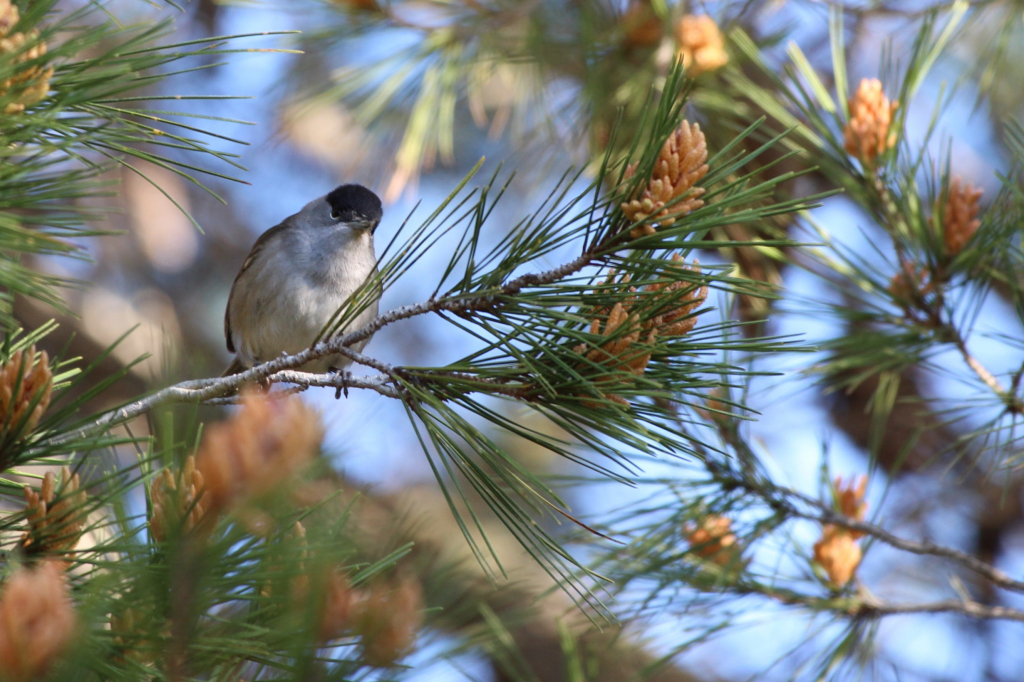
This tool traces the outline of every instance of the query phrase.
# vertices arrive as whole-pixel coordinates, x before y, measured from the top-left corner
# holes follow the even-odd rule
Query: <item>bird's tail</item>
[[[231,363],[222,374],[221,376],[225,377],[240,373],[248,369],[236,356]]]

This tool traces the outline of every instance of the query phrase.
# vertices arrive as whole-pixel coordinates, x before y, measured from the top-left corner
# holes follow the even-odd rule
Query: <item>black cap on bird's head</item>
[[[331,208],[331,217],[340,222],[365,224],[371,230],[376,228],[382,217],[382,202],[374,192],[359,184],[346,184],[338,187],[327,195],[326,199]]]

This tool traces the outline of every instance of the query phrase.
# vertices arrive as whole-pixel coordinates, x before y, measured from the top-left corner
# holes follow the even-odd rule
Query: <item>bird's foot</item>
[[[334,367],[330,367],[329,371],[339,377],[341,381],[341,385],[336,388],[335,400],[339,400],[343,392],[346,399],[348,398],[348,386],[349,382],[352,378],[352,374],[347,370],[340,370]]]

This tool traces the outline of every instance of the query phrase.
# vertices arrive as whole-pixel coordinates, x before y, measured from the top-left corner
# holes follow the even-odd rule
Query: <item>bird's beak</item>
[[[354,227],[358,229],[364,230],[368,230],[372,234],[378,226],[379,221],[369,220],[360,220],[354,223]]]

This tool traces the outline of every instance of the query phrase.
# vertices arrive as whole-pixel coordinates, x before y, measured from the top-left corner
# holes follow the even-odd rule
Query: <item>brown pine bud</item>
[[[858,478],[851,477],[849,483],[844,483],[842,477],[836,477],[834,484],[834,500],[837,511],[852,520],[863,522],[866,516],[867,503],[864,499],[868,477],[864,475]],[[854,540],[863,536],[862,532],[850,530],[848,532]]]
[[[54,663],[70,645],[76,629],[77,619],[71,600],[65,574],[56,562],[45,561],[36,568],[17,570],[6,582],[0,592],[0,678],[6,682],[27,682],[46,676]]]
[[[826,573],[831,584],[837,588],[841,588],[851,580],[862,558],[861,551],[856,541],[863,536],[862,532],[827,523],[823,528],[821,539],[814,546],[814,560]],[[846,483],[841,477],[836,477],[833,484],[833,505],[838,512],[852,520],[863,521],[866,515],[867,504],[864,499],[867,483],[867,476],[853,477]]]
[[[8,429],[15,437],[32,432],[49,405],[52,391],[52,373],[50,369],[48,356],[45,350],[36,355],[35,345],[24,351],[18,350],[12,354],[9,360],[0,367],[0,424],[9,424]]]
[[[629,313],[623,303],[619,302],[614,305],[603,324],[600,318],[593,319],[590,330],[592,334],[611,339],[586,353],[586,358],[591,362],[629,371],[635,374],[642,374],[651,355],[640,348],[633,348],[641,339],[641,327],[638,315]],[[586,350],[586,344],[580,344],[575,351],[581,354]]]
[[[417,632],[422,624],[423,597],[419,581],[413,577],[407,575],[398,579],[396,583],[378,582],[372,584],[357,604],[354,612],[357,631],[363,642],[363,659],[372,666],[388,668],[408,652],[415,641]]]
[[[671,307],[658,315],[651,321],[652,328],[662,337],[683,336],[693,329],[697,322],[697,317],[691,314],[706,301],[708,290],[707,284],[696,286],[689,282],[681,279],[666,283],[657,283],[648,285],[643,289],[647,293],[654,294],[668,302]],[[673,254],[671,261],[675,264],[683,264],[683,258],[678,254]],[[688,269],[700,274],[699,261],[694,260],[694,266],[685,266]],[[681,295],[672,294],[675,291],[689,289],[688,293]],[[659,309],[663,307],[655,302]]]
[[[44,99],[49,91],[54,68],[37,64],[16,69],[14,73],[0,81],[0,98],[14,93],[14,101],[8,103],[3,110],[9,114],[21,113],[28,106]],[[17,11],[8,1],[6,8],[0,3],[0,54],[8,55],[17,54],[13,61],[17,65],[38,59],[47,53],[47,45],[40,40],[37,31],[9,33],[10,29],[18,20]]]
[[[821,539],[814,546],[814,561],[824,570],[833,586],[839,588],[845,586],[852,578],[862,558],[861,550],[851,532],[831,524],[824,526]]]
[[[55,476],[51,471],[45,474],[39,493],[27,486],[23,489],[26,500],[26,508],[29,531],[22,537],[22,546],[33,552],[57,553],[72,550],[81,539],[86,519],[84,507],[86,500],[86,491],[80,488],[80,479],[78,473],[72,476],[69,468],[63,465],[61,472],[60,498],[55,497],[58,489]]]
[[[897,134],[889,131],[894,113],[899,105],[898,101],[890,103],[883,93],[881,81],[875,79],[862,79],[857,91],[849,101],[849,120],[844,129],[844,149],[867,166],[873,166],[877,157],[896,144]]]
[[[632,0],[629,4],[620,21],[620,25],[623,30],[625,38],[624,42],[627,47],[636,48],[651,47],[661,42],[663,36],[662,23],[648,0]]]
[[[683,121],[679,128],[666,140],[655,163],[651,178],[639,197],[620,204],[624,215],[633,223],[653,216],[658,218],[661,226],[671,226],[676,217],[702,207],[704,202],[700,198],[705,192],[704,188],[695,185],[708,173],[706,139],[698,124]],[[655,233],[655,228],[650,224],[634,227],[629,235],[634,238]],[[632,178],[636,171],[636,165],[632,164],[626,169],[625,178]],[[685,194],[686,198],[665,207]]]
[[[584,355],[589,363],[602,365],[613,371],[623,371],[638,376],[643,374],[650,359],[650,347],[655,339],[655,331],[644,330],[637,314],[629,312],[636,300],[636,287],[629,287],[628,291],[635,295],[622,302],[618,302],[610,309],[594,309],[589,332],[610,339],[600,345],[589,349],[587,343],[578,344],[573,350],[577,354]],[[610,392],[602,394],[606,398],[628,408],[629,402],[622,397]],[[604,384],[617,379],[612,376],[600,376],[596,381]],[[630,282],[627,274],[618,282],[624,287]],[[609,275],[606,284],[614,283],[615,275],[614,269]],[[598,403],[588,401],[583,404],[589,407],[597,407]]]
[[[960,177],[955,177],[949,184],[947,200],[943,212],[943,223],[944,239],[947,255],[954,256],[961,252],[980,227],[981,222],[977,217],[979,210],[979,200],[983,193],[982,189],[975,189],[971,183],[963,188]]]
[[[329,575],[324,589],[322,609],[319,626],[319,639],[323,644],[352,633],[356,625],[356,610],[362,597],[358,591],[352,588],[346,575],[340,570],[334,570]]]
[[[18,8],[9,0],[0,0],[0,36],[7,36],[20,19],[20,14]]]
[[[202,519],[208,507],[202,474],[195,468],[195,457],[188,456],[180,473],[176,475],[169,469],[161,470],[150,482],[150,493],[152,512],[149,522],[151,535],[158,543],[166,540],[168,528],[178,528],[180,533],[187,533],[197,526]]]
[[[676,25],[675,32],[678,45],[678,52],[682,60],[687,76],[692,77],[715,70],[725,65],[730,60],[725,50],[723,37],[714,19],[706,15],[687,14],[682,17]]]
[[[734,562],[740,556],[740,551],[735,534],[731,533],[731,520],[726,517],[714,514],[710,514],[702,519],[699,526],[687,528],[687,535],[692,552],[721,566],[726,566]]]
[[[928,269],[905,259],[901,263],[901,270],[893,276],[887,289],[890,294],[899,299],[898,303],[905,308],[905,301],[911,301],[934,291],[933,284],[929,280]]]
[[[697,412],[705,419],[721,424],[727,421],[728,417],[721,413],[730,413],[733,408],[722,400],[728,397],[728,390],[723,387],[717,387],[710,392],[705,402],[705,408],[697,408]]]
[[[585,357],[589,363],[601,365],[611,370],[639,376],[643,375],[650,361],[652,349],[658,338],[686,335],[696,324],[697,318],[691,315],[707,298],[707,285],[696,286],[679,279],[669,282],[661,282],[645,286],[641,291],[629,285],[628,292],[632,295],[617,303],[610,309],[595,309],[591,316],[590,333],[609,339],[593,348],[584,342],[574,347],[574,352]],[[636,305],[645,298],[646,310],[654,309],[659,312],[650,319],[642,321]],[[605,398],[625,406],[629,405],[628,401],[612,392],[602,393]],[[624,377],[602,376],[595,381],[606,385],[610,382],[621,381]],[[617,282],[624,288],[629,284],[630,279],[627,274]],[[613,270],[604,284],[615,284],[615,274]],[[674,253],[672,263],[682,263],[682,258]],[[683,295],[676,294],[680,290],[688,290]],[[699,273],[699,266],[695,263],[694,269]],[[590,406],[596,405],[588,402],[583,404]]]
[[[240,410],[227,420],[207,428],[196,456],[196,469],[204,483],[210,509],[217,510],[240,504],[279,488],[293,479],[296,473],[312,462],[324,434],[317,412],[295,396],[278,397],[266,395],[257,391],[246,391],[242,396]]]

